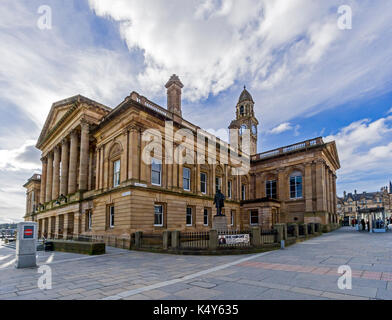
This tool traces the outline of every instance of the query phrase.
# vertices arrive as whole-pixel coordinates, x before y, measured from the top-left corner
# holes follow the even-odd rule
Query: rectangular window
[[[192,226],[193,224],[192,212],[192,208],[191,207],[187,207],[186,212],[186,225],[188,226]]]
[[[216,192],[217,194],[218,190],[221,190],[221,179],[220,177],[216,177],[215,181],[216,185]]]
[[[207,175],[204,173],[200,173],[200,182],[201,186],[200,184],[201,192],[204,194],[208,193],[207,192]]]
[[[266,182],[266,197],[272,198],[273,199],[277,199],[277,184],[275,180],[271,180]]]
[[[110,228],[114,228],[114,222],[115,224],[114,217],[115,212],[114,210],[114,206],[112,205],[113,206],[109,206],[109,226]]]
[[[154,226],[164,227],[163,226],[163,205],[155,205],[154,208]]]
[[[186,191],[190,191],[191,177],[191,170],[188,168],[183,168],[183,189]]]
[[[246,186],[244,185],[241,186],[241,190],[242,200],[245,201],[246,199]]]
[[[209,224],[209,210],[206,208],[204,208],[204,213],[203,218],[204,226],[208,226]]]
[[[293,199],[302,198],[302,176],[298,175],[300,176],[291,176],[290,179],[290,198]]]
[[[162,166],[161,161],[160,161],[156,159],[152,159],[151,168],[151,182],[152,184],[157,186],[161,186],[161,182]]]
[[[87,213],[87,222],[88,220],[87,226],[88,230],[92,230],[92,212],[90,209]]]
[[[120,160],[113,162],[113,187],[118,187],[120,184]]]
[[[253,225],[258,225],[259,223],[259,218],[258,211],[251,211],[250,216],[250,224]]]
[[[229,225],[234,226],[235,215],[235,211],[233,210],[231,210],[231,224]]]
[[[228,182],[228,198],[231,199],[232,197],[232,182],[230,179]]]

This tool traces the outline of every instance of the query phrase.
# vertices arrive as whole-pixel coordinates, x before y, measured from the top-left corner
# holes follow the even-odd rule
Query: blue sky
[[[323,1],[295,0],[174,0],[170,1],[150,0],[49,0],[44,2],[33,0],[3,0],[0,4],[0,164],[0,222],[23,218],[25,202],[23,183],[35,172],[40,172],[40,154],[34,146],[52,103],[79,93],[113,108],[134,90],[165,107],[166,102],[164,85],[172,73],[178,74],[184,84],[183,114],[186,119],[210,131],[222,133],[234,117],[235,104],[245,84],[256,102],[255,111],[260,123],[259,152],[320,136],[337,142],[342,168],[338,173],[338,194],[357,188],[360,192],[378,190],[392,179],[392,63],[392,2],[387,0],[374,1],[368,0]],[[353,13],[352,30],[340,30],[337,26],[340,5],[350,5]],[[52,9],[52,29],[40,30],[36,24],[41,16],[37,9],[44,4]]]

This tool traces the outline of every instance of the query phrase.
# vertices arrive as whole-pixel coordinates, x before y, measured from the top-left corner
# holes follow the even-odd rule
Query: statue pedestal
[[[227,217],[225,216],[214,216],[213,218],[212,225],[212,229],[218,231],[226,231],[228,230],[228,226]]]

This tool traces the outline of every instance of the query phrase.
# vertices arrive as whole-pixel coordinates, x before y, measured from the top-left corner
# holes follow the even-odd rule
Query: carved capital
[[[89,130],[90,125],[88,121],[84,119],[81,119],[80,124],[82,130]]]
[[[66,137],[62,139],[61,143],[63,146],[67,144],[69,142],[69,138],[67,137]]]

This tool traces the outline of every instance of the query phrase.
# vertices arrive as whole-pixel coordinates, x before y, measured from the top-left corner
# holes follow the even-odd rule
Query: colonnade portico
[[[44,205],[59,199],[60,196],[66,196],[74,194],[79,190],[86,191],[88,187],[89,165],[90,148],[89,141],[89,123],[82,121],[79,127],[71,131],[67,137],[63,138],[61,142],[55,145],[53,149],[49,151],[41,158],[42,166],[40,204]],[[56,234],[67,234],[70,225],[73,232],[80,232],[79,227],[74,230],[73,225],[79,226],[79,223],[73,221],[74,217],[80,219],[76,211],[75,214],[63,214],[48,218],[43,218],[41,224],[42,228],[41,233],[52,237]]]

